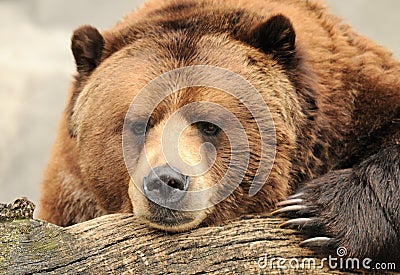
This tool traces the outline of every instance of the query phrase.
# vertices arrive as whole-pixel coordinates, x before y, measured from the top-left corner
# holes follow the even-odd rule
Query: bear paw
[[[300,243],[300,246],[305,246],[313,248],[319,252],[325,254],[333,252],[337,247],[346,245],[342,237],[347,235],[346,229],[347,225],[337,223],[340,210],[336,208],[334,200],[328,192],[322,190],[324,185],[320,182],[313,181],[300,189],[293,195],[288,197],[287,200],[278,203],[278,209],[273,212],[273,214],[283,216],[291,219],[281,224],[281,228],[297,229],[306,239]]]
[[[333,171],[321,177],[307,183],[294,195],[279,203],[280,208],[272,213],[292,218],[280,225],[281,227],[298,229],[307,239],[300,244],[304,246],[309,246],[330,254],[340,247],[345,248],[346,254],[340,256],[356,258],[370,258],[374,260],[391,260],[400,264],[400,253],[398,249],[400,245],[400,217],[399,213],[400,203],[398,199],[400,195],[400,174],[398,170],[400,166],[400,146],[395,146],[371,157],[352,169],[348,169]]]
[[[301,246],[305,246],[317,248],[328,251],[330,251],[338,246],[339,240],[331,235],[327,229],[328,221],[323,218],[326,214],[324,209],[318,202],[311,199],[314,195],[309,196],[312,190],[305,188],[303,188],[293,195],[288,197],[287,200],[281,202],[276,206],[280,207],[271,214],[292,218],[281,224],[280,227],[283,228],[297,229],[307,238],[299,244]]]

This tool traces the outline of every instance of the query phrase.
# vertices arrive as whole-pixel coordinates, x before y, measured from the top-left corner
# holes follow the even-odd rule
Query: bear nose
[[[147,198],[156,203],[159,202],[165,202],[176,203],[181,201],[189,187],[190,177],[178,172],[178,170],[174,168],[174,169],[168,166],[160,166],[151,170],[148,176],[143,179],[143,189],[145,194]]]

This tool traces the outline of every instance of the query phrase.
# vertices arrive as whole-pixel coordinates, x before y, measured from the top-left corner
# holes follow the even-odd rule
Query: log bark
[[[189,232],[170,234],[149,228],[129,214],[115,214],[101,217],[76,225],[64,228],[38,220],[17,220],[0,223],[0,274],[111,274],[201,274],[209,272],[227,274],[257,274],[261,273],[282,274],[296,274],[300,273],[317,274],[343,274],[343,272],[320,267],[321,261],[317,258],[313,258],[313,252],[305,248],[300,248],[298,244],[302,240],[296,231],[278,228],[282,219],[266,216],[251,216],[230,222],[222,226],[198,228]],[[280,269],[278,265],[279,258],[287,260],[282,266],[287,269]],[[305,258],[304,268],[300,265]],[[310,268],[307,264],[311,260],[311,264]],[[290,259],[292,266],[288,265]]]

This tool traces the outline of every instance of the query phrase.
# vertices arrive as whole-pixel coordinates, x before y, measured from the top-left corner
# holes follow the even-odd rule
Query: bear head
[[[292,152],[296,146],[298,121],[304,119],[296,93],[299,85],[295,85],[297,72],[302,70],[296,42],[295,31],[289,19],[282,15],[276,15],[266,18],[245,14],[241,11],[208,14],[171,20],[155,17],[144,22],[126,22],[102,34],[93,27],[85,26],[76,30],[72,38],[72,48],[78,71],[67,111],[69,132],[75,144],[84,185],[92,192],[98,205],[108,213],[131,212],[154,227],[169,231],[182,231],[204,224],[214,224],[248,213],[265,212],[286,196],[291,189],[290,177]]]

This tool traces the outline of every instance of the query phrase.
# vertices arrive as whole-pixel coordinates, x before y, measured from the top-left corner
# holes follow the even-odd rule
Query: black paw
[[[352,170],[343,170],[330,174],[308,183],[300,189],[293,195],[288,197],[287,200],[278,203],[279,208],[273,212],[273,214],[291,218],[280,225],[283,228],[297,229],[305,237],[304,241],[300,243],[300,246],[306,246],[314,248],[318,253],[326,255],[333,253],[337,247],[344,245],[343,237],[348,234],[347,230],[348,226],[341,216],[343,211],[339,208],[342,203],[338,202],[344,197],[340,192],[344,192],[343,187],[336,191],[338,184],[337,180],[333,181],[335,179],[342,178],[348,178]]]
[[[300,245],[310,246],[336,256],[335,250],[339,247],[346,248],[346,257],[363,258],[370,258],[376,261],[392,261],[400,264],[400,171],[400,161],[399,146],[383,151],[379,154],[372,156],[353,169],[339,170],[331,172],[304,185],[298,192],[279,204],[280,208],[272,213],[292,218],[281,225],[282,227],[298,229],[306,238]]]

